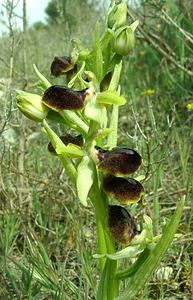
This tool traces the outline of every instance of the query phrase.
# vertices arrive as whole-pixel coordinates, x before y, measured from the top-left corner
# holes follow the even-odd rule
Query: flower
[[[126,244],[132,240],[136,234],[140,233],[137,231],[136,224],[134,219],[129,213],[126,209],[120,206],[113,205],[108,207],[108,228],[111,234],[113,239],[117,242],[122,244]]]
[[[80,147],[83,145],[83,139],[82,135],[73,136],[69,134],[65,134],[67,135],[60,136],[61,141],[66,145],[68,145],[70,143],[76,145]],[[56,152],[50,141],[48,145],[48,150],[50,153],[55,155],[56,153]]]
[[[193,110],[193,101],[192,103],[188,103],[187,106],[188,111],[189,110]]]
[[[109,176],[104,178],[103,183],[103,187],[105,191],[117,199],[121,204],[138,203],[144,204],[144,189],[141,183],[136,180],[132,178],[127,178],[129,179],[119,177]]]
[[[133,173],[138,169],[142,162],[142,159],[140,155],[134,150],[133,149],[116,147],[108,151],[97,147],[98,166],[99,170],[104,172],[105,173],[121,177],[127,176]]]
[[[155,94],[155,90],[153,89],[148,89],[141,92],[142,97],[143,96],[149,96]]]
[[[44,92],[43,99],[43,103],[50,108],[56,111],[65,110],[63,109],[70,110],[78,110],[82,109],[85,105],[93,96],[95,92],[93,87],[86,88],[80,91],[74,90],[66,86],[58,85],[54,85],[50,87]]]
[[[42,97],[36,94],[29,93],[22,91],[18,91],[17,90],[18,94],[16,97],[17,101],[16,104],[17,106],[24,115],[30,119],[37,122],[42,122],[42,120],[46,118],[47,115],[49,110],[42,102]]]

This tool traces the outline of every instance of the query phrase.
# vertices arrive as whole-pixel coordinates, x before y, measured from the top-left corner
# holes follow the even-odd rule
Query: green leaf
[[[151,252],[151,253],[147,258],[140,266],[133,276],[131,276],[127,282],[127,285],[125,290],[120,296],[115,299],[118,300],[123,300],[127,299],[130,300],[134,298],[139,291],[143,288],[150,278],[153,272],[159,265],[161,260],[166,252],[172,241],[174,237],[176,231],[178,227],[179,222],[183,212],[184,204],[184,197],[179,203],[175,212],[171,220],[167,226],[161,238],[155,247]]]
[[[114,130],[111,132],[113,133],[109,134],[107,142],[108,146],[111,148],[115,147],[117,144],[117,138],[118,124],[118,120],[119,108],[117,105],[113,105],[112,111],[110,124],[110,128]],[[110,83],[109,90],[110,91],[116,91],[118,87],[122,68],[122,60],[120,63],[116,65],[114,71],[113,76]]]
[[[113,105],[111,117],[110,123],[110,127],[112,130],[112,131],[109,135],[107,140],[107,144],[110,148],[110,149],[117,146],[117,137],[118,125],[118,121],[119,107],[117,105]]]
[[[114,36],[114,31],[108,28],[107,28],[102,38],[101,39],[101,43],[103,58],[103,76],[104,76],[108,73],[110,60],[111,58],[111,42]]]
[[[97,296],[96,300],[108,300],[107,296],[107,292],[108,280],[107,276],[108,272],[107,274],[108,268],[108,264],[106,261],[105,266],[103,270],[102,275],[100,279],[99,286],[97,292]]]
[[[114,69],[114,72],[111,80],[110,85],[108,90],[111,91],[117,91],[119,85],[120,77],[122,69],[122,60],[118,65],[117,63]]]
[[[78,196],[80,200],[81,203],[85,206],[87,206],[87,197],[90,189],[92,185],[94,180],[93,163],[91,159],[87,156],[84,156],[78,166],[77,171],[77,181],[76,183]]]

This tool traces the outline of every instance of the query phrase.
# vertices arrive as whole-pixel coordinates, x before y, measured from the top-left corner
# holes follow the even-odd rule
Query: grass
[[[85,209],[79,203],[76,196],[65,175],[58,159],[47,154],[46,144],[47,140],[44,134],[31,122],[21,117],[20,113],[15,111],[15,105],[13,104],[10,118],[4,132],[0,137],[1,141],[0,221],[0,299],[4,300],[11,299],[71,299],[90,300],[95,298],[98,281],[97,273],[98,267],[97,261],[93,260],[92,256],[96,251],[96,232],[94,216],[91,209]],[[160,232],[173,213],[177,203],[182,196],[186,196],[185,210],[178,231],[182,236],[176,239],[171,246],[160,267],[172,267],[172,274],[168,280],[162,279],[158,280],[156,271],[149,283],[139,295],[137,299],[191,299],[193,293],[192,274],[192,255],[193,251],[192,234],[192,222],[193,210],[192,206],[193,190],[192,155],[192,114],[188,113],[185,107],[187,98],[192,94],[190,80],[184,73],[164,62],[160,64],[160,55],[154,50],[144,43],[138,43],[136,50],[128,59],[123,74],[122,82],[124,91],[129,103],[120,114],[119,144],[137,149],[143,155],[144,165],[139,174],[145,175],[146,200],[148,204],[148,214],[153,216],[154,232]],[[63,44],[52,43],[47,47],[48,51],[45,56],[45,49],[41,48],[42,40],[46,43],[50,32],[42,31],[30,34],[31,39],[28,48],[28,54],[31,58],[28,62],[29,82],[32,92],[35,78],[32,69],[32,62],[37,64],[42,72],[48,73],[48,65],[58,50],[63,54]],[[22,87],[22,68],[18,61],[15,66],[14,87]],[[144,209],[137,209],[133,205],[132,212],[138,219],[143,215]],[[141,96],[141,92],[150,88],[155,89],[155,94],[148,96]],[[184,49],[180,43],[177,54],[183,58]],[[23,171],[18,169],[19,160],[23,158]],[[10,143],[7,132],[9,128],[13,130]],[[4,113],[8,107],[5,102],[0,108]],[[61,31],[57,29],[56,40],[60,40]],[[15,101],[14,92],[9,99],[10,103]],[[24,148],[20,148],[20,140],[24,141]],[[34,42],[38,45],[37,50],[33,48]],[[1,48],[1,55],[6,56]],[[59,130],[64,131],[61,126]],[[0,118],[4,120],[4,115]],[[4,88],[6,93],[6,84]]]

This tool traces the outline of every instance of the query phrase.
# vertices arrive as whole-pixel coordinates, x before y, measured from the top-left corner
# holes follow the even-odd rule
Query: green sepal
[[[66,155],[72,158],[78,158],[83,156],[83,152],[80,147],[71,143],[70,143],[66,146],[53,130],[50,128],[46,122],[44,122],[44,127],[48,135],[53,146],[55,150],[57,155]]]
[[[39,79],[39,83],[38,83],[40,87],[44,90],[48,89],[51,85],[51,83],[40,73],[35,64],[33,64],[34,69]]]
[[[94,180],[93,163],[91,159],[87,156],[84,156],[78,166],[77,171],[77,181],[76,183],[78,196],[82,205],[87,206],[87,197],[90,189],[92,185]]]
[[[61,160],[66,171],[66,172],[74,184],[76,182],[77,172],[72,162],[68,156],[65,152],[61,152],[61,149],[63,149],[66,147],[61,140],[56,134],[49,126],[45,120],[43,122],[44,128],[46,131],[47,135],[48,135],[53,146],[56,152]]]
[[[134,32],[138,26],[139,24],[139,20],[134,21],[129,27],[132,29],[133,33]]]
[[[96,102],[99,104],[107,104],[109,105],[114,104],[120,106],[124,105],[126,103],[126,99],[122,96],[119,96],[117,92],[113,91],[106,91],[99,93],[96,98]]]

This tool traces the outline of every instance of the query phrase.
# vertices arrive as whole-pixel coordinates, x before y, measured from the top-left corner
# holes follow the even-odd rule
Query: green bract
[[[83,139],[81,135],[75,136],[69,135],[71,134],[65,134],[67,135],[60,136],[61,141],[66,145],[72,144],[76,145],[80,147],[83,145]],[[51,142],[48,145],[48,151],[53,154],[57,154]]]
[[[81,203],[85,206],[87,206],[87,197],[90,189],[93,183],[94,179],[93,167],[93,163],[91,159],[87,156],[84,156],[78,166],[77,172],[78,170],[77,179],[77,184],[76,182],[78,196],[80,200]]]

